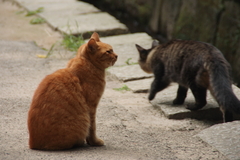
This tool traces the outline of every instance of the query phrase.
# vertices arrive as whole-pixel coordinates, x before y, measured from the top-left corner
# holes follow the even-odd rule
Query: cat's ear
[[[88,43],[87,45],[90,50],[93,51],[97,50],[98,46],[95,39],[91,38]]]
[[[97,32],[94,32],[91,37],[92,38],[96,40],[98,42],[100,42],[100,40],[99,36]]]
[[[137,44],[136,43],[136,47],[139,53],[140,59],[141,61],[145,61],[147,58],[148,54],[147,50]]]
[[[152,48],[154,48],[159,45],[159,42],[156,40],[155,39],[152,43]]]
[[[135,45],[137,49],[140,53],[144,51],[145,49],[137,44],[135,44]]]

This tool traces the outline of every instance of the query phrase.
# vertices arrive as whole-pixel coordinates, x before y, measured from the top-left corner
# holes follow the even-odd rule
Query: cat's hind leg
[[[198,110],[202,108],[206,105],[207,101],[206,102],[207,89],[198,85],[194,83],[195,84],[191,84],[190,87],[190,88],[194,96],[195,100],[195,104],[193,105],[189,105],[188,104],[187,109],[194,111],[194,110]]]
[[[86,143],[86,141],[82,139],[80,140],[78,140],[73,146],[73,148],[83,147]]]
[[[179,105],[183,104],[187,95],[188,88],[184,87],[183,86],[179,85],[176,98],[173,100],[173,105]]]

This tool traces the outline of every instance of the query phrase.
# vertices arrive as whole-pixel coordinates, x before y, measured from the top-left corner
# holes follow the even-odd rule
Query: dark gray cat
[[[195,98],[195,104],[187,107],[190,110],[196,110],[200,109],[206,105],[206,97],[207,89],[209,89],[211,93],[218,103],[223,114],[224,122],[233,121],[233,112],[240,114],[240,102],[233,92],[231,85],[232,85],[231,77],[230,76],[231,68],[221,52],[215,47],[207,43],[195,41],[177,40],[173,40],[163,44],[159,44],[154,40],[151,49],[145,49],[136,44],[140,56],[139,61],[140,66],[146,73],[154,73],[155,78],[151,85],[150,93],[148,99],[150,100],[154,99],[156,93],[166,88],[171,82],[175,82],[179,84],[179,87],[177,93],[177,97],[174,99],[173,104],[179,105],[184,103],[187,93],[188,88],[190,88]]]

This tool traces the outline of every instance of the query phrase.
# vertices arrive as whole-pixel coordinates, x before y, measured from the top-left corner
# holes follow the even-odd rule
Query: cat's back
[[[39,85],[34,94],[33,101],[33,103],[38,103],[38,101],[40,98],[42,102],[45,98],[46,99],[50,100],[53,95],[56,97],[59,96],[58,93],[68,92],[74,88],[78,88],[81,89],[78,87],[79,81],[79,79],[68,71],[67,69],[60,69],[51,74],[46,76]]]
[[[182,50],[186,49],[189,48],[187,49],[198,48],[203,48],[203,45],[208,45],[207,43],[199,42],[200,41],[186,40],[174,39],[172,40],[171,40],[166,43],[160,44],[158,47],[159,50],[167,51]]]
[[[214,51],[219,52],[220,52],[217,48],[212,45],[211,44],[199,41],[187,40],[181,40],[175,39],[177,40],[172,40],[164,44],[159,45],[158,49],[161,51],[165,52],[169,54],[192,54],[209,53]]]
[[[222,59],[224,59],[222,53],[217,48],[212,45],[208,43],[198,41],[188,40],[172,40],[166,43],[162,44],[161,44],[157,47],[156,48],[155,55],[152,55],[153,59],[161,59],[163,62],[168,61],[166,62],[173,61],[183,61],[187,60],[192,61],[194,60],[199,61],[205,61],[211,58]]]

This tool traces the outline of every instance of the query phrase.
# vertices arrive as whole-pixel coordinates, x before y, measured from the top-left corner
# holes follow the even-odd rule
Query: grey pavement
[[[153,78],[143,78],[145,79],[141,79],[132,81],[128,81],[124,83],[124,84],[130,88],[133,93],[147,93],[149,90],[151,84],[153,80]],[[135,77],[138,78],[140,77]]]
[[[153,77],[153,75],[152,74],[148,74],[141,70],[142,69],[138,66],[140,65],[125,65],[127,66],[113,67],[109,68],[107,71],[111,74],[116,76],[119,81],[123,81],[124,82],[136,80],[147,78]]]
[[[66,65],[67,60],[62,59],[40,59],[35,56],[38,54],[46,54],[46,51],[41,50],[32,43],[15,42],[7,41],[0,41],[0,64],[1,74],[0,83],[1,87],[0,96],[1,100],[0,107],[1,128],[8,128],[8,130],[2,129],[0,132],[1,139],[10,143],[6,145],[0,145],[0,153],[3,159],[17,159],[21,157],[25,159],[32,159],[28,157],[35,153],[38,158],[50,159],[56,157],[58,153],[49,152],[43,156],[40,152],[29,150],[27,144],[28,138],[26,122],[21,120],[27,118],[27,113],[32,94],[42,78],[46,75]],[[104,42],[112,45],[119,58],[115,66],[108,69],[107,72],[114,77],[128,86],[134,93],[147,92],[152,80],[153,75],[144,73],[136,63],[138,59],[138,54],[135,48],[136,43],[147,48],[151,46],[152,38],[145,33],[127,34],[128,30],[126,26],[107,13],[103,12],[91,5],[80,1],[71,0],[67,1],[63,0],[57,2],[53,0],[37,0],[33,1],[27,0],[16,0],[17,3],[28,10],[34,10],[40,7],[44,7],[44,11],[38,15],[45,18],[51,27],[68,34],[82,34],[86,37],[89,37],[89,33],[95,31],[99,32],[103,36],[108,36],[100,39]],[[168,119],[183,119],[187,118],[200,119],[221,119],[221,115],[217,104],[212,97],[208,93],[208,106],[200,111],[192,112],[185,109],[185,105],[177,106],[172,106],[171,101],[175,98],[177,86],[173,85],[156,95],[155,100],[151,102],[153,106],[165,115]],[[232,123],[214,125],[198,134],[201,139],[219,151],[229,159],[240,159],[239,150],[240,131],[239,133],[240,123],[237,121]],[[118,147],[111,143],[110,147],[97,149],[102,153],[106,152],[112,154],[108,159],[115,159],[121,157],[120,159],[138,159],[147,155],[135,155],[135,150],[131,150],[133,154],[122,149],[125,144],[118,144],[122,150],[115,152]],[[120,113],[110,113],[111,120],[108,123],[116,122],[118,129],[124,132],[124,126],[117,115],[122,113],[122,116],[129,114],[131,118],[127,118],[128,122],[136,118],[124,109],[119,111]],[[98,155],[96,146],[90,149],[86,148],[81,149],[87,152],[91,151],[91,155],[83,156],[89,159],[104,159],[104,155]],[[189,93],[185,103],[190,103],[194,101],[193,94]],[[70,159],[76,159],[69,157],[73,151],[59,153],[64,157]],[[234,86],[234,91],[240,99],[240,89]],[[101,103],[107,106],[113,102],[103,99]],[[105,124],[99,129],[106,130],[110,127]],[[129,66],[126,62],[133,63]],[[145,149],[139,146],[139,150]],[[83,153],[77,153],[80,157]],[[156,155],[155,160],[156,158],[162,155]],[[106,113],[101,113],[106,117]],[[111,132],[116,132],[111,128]],[[155,141],[160,137],[155,137]],[[151,149],[147,150],[152,153]],[[102,122],[107,123],[103,119]],[[170,159],[175,159],[174,156]],[[2,106],[8,106],[7,108]]]
[[[1,142],[0,147],[0,159],[31,159],[28,155],[30,151],[27,145],[28,138],[27,125],[27,115],[32,96],[34,91],[36,87],[45,76],[60,68],[63,68],[66,64],[67,60],[41,59],[37,58],[36,54],[46,54],[46,51],[44,51],[35,45],[34,42],[26,42],[4,41],[0,40],[0,68],[1,72],[0,83],[1,90],[0,91],[0,123],[0,138]]]

